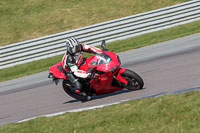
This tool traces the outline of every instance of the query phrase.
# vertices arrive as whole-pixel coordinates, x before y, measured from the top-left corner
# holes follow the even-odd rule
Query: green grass
[[[55,33],[66,31],[72,29],[79,28],[85,26],[102,22],[114,19],[131,15],[156,9],[180,3],[185,2],[190,0],[127,0],[92,0],[0,0],[0,46],[18,42],[20,41],[27,40]]]
[[[5,133],[69,133],[128,133],[200,133],[200,91],[195,91],[182,94],[172,95],[167,95],[162,97],[156,98],[150,98],[139,100],[134,100],[116,105],[108,106],[103,108],[73,113],[68,113],[61,115],[47,118],[43,117],[21,123],[14,123],[6,125],[0,127],[0,132]]]
[[[107,48],[115,52],[120,52],[145,46],[173,39],[188,35],[189,35],[200,32],[200,21],[196,21],[188,24],[182,25],[168,29],[151,33],[146,34],[138,36],[128,39],[118,41],[111,43],[107,45]],[[0,69],[0,82],[15,78],[24,76],[43,71],[48,70],[49,67],[55,64],[60,61],[61,61],[63,55],[59,56],[58,56],[37,61],[33,61],[33,62],[15,66],[3,69]],[[88,56],[88,54],[85,55]]]

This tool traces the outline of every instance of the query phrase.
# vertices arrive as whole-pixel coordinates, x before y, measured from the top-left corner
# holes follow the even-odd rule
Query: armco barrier
[[[73,36],[77,38],[81,42],[85,43],[89,45],[98,45],[102,40],[106,40],[106,42],[110,42],[118,40],[124,39],[143,34],[164,29],[183,24],[198,20],[200,20],[200,0],[193,0],[188,2],[168,7],[147,12],[118,19],[88,26],[81,28],[64,32],[43,37],[35,39],[17,43],[1,47],[0,48],[0,69],[37,60],[46,58],[58,55],[63,54],[66,49],[64,43],[66,39]]]

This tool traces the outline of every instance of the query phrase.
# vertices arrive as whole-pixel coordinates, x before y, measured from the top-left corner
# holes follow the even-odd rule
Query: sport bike
[[[106,49],[105,42],[105,40],[103,40],[101,45],[102,49],[102,53],[97,54],[93,56],[85,58],[81,64],[83,64],[78,68],[85,71],[87,72],[85,73],[90,73],[90,77],[85,79],[76,77],[78,80],[82,85],[82,89],[81,91],[86,95],[81,95],[74,92],[74,87],[72,83],[70,82],[69,77],[66,76],[66,72],[70,73],[68,68],[68,70],[67,70],[62,67],[63,66],[62,62],[58,62],[57,64],[50,67],[49,70],[49,78],[53,78],[53,80],[57,84],[59,80],[59,79],[63,79],[62,85],[65,92],[72,97],[78,100],[84,101],[89,100],[88,97],[90,97],[90,98],[95,95],[101,95],[106,93],[110,93],[121,90],[125,89],[132,90],[138,90],[143,88],[144,84],[143,79],[135,72],[134,71],[123,68],[120,67],[121,63],[119,56],[117,54]]]

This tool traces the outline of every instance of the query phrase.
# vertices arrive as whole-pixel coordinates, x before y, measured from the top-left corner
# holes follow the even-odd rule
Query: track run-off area
[[[168,93],[182,90],[190,88],[200,87],[200,59],[199,61],[200,53],[200,34],[195,34],[190,36],[189,36],[153,45],[125,52],[119,53],[122,62],[122,66],[132,70],[138,73],[144,80],[145,85],[143,89],[138,91],[121,91],[113,93],[100,96],[96,96],[92,98],[92,100],[85,102],[81,102],[74,99],[67,95],[62,88],[61,82],[56,86],[51,80],[47,78],[48,74],[48,71],[21,78],[16,79],[0,83],[0,126],[8,123],[22,121],[22,120],[44,115],[51,114],[73,110],[97,106],[106,105],[120,101],[142,97],[157,94]]]

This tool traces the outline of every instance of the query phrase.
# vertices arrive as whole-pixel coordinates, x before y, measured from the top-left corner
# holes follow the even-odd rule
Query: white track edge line
[[[132,100],[142,99],[154,97],[159,97],[169,94],[178,94],[186,92],[195,91],[200,91],[200,87],[193,87],[195,88],[190,88],[177,91],[162,93],[147,95],[148,96],[137,97],[121,100],[117,102],[115,102],[99,105],[95,106],[87,107],[76,109],[66,111],[55,113],[44,115],[34,117],[26,119],[19,121],[15,122],[18,123],[20,123],[35,119],[41,117],[49,117],[61,115],[67,113],[75,112],[79,112],[89,110],[94,110],[99,108],[103,108],[104,107],[118,104],[126,102]]]

